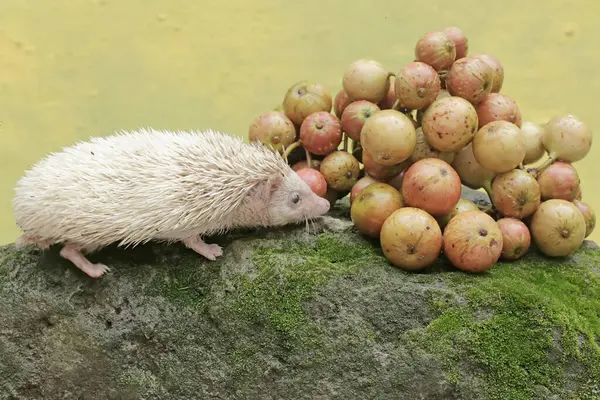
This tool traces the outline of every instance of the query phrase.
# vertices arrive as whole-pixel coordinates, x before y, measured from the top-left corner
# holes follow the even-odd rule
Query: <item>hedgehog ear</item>
[[[272,194],[282,185],[283,181],[283,177],[279,174],[274,174],[269,177],[265,183],[264,187],[263,198],[266,200],[270,199]]]

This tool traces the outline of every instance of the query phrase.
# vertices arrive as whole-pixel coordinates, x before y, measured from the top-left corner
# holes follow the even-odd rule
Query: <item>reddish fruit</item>
[[[582,212],[572,203],[568,201],[560,199],[551,199],[541,203],[531,219],[530,226],[531,237],[541,252],[546,255],[552,257],[564,257],[569,255],[576,251],[581,245],[585,239],[586,227],[585,221]]]
[[[496,264],[501,254],[503,246],[503,237],[499,227],[495,220],[487,214],[481,211],[466,211],[453,217],[445,228],[443,235],[443,249],[444,253],[451,263],[457,268],[467,272],[481,272],[487,270]]]
[[[422,121],[423,115],[426,109],[425,107],[425,109],[421,109],[416,111],[416,121],[418,126],[422,126]],[[434,101],[442,98],[449,97],[450,97],[450,95],[448,91],[442,88],[438,93],[435,100]],[[443,83],[443,80],[440,81]]]
[[[327,155],[321,162],[320,171],[327,182],[328,187],[337,191],[350,191],[352,187],[357,182],[360,171],[360,166],[358,160],[348,152],[338,150]]]
[[[325,179],[322,174],[314,169],[310,168],[299,169],[296,173],[297,173],[300,177],[311,189],[315,193],[319,196],[324,197],[327,191],[327,184]]]
[[[460,199],[462,188],[459,176],[453,168],[443,160],[432,158],[417,161],[409,167],[404,176],[401,193],[406,205],[422,209],[430,214],[434,216],[441,216],[450,213]]]
[[[439,76],[435,69],[426,63],[418,62],[412,62],[404,66],[397,74],[394,84],[395,94],[399,102],[399,106],[405,108],[413,110],[416,109],[423,109],[429,106],[436,98],[441,89]]]
[[[436,218],[441,228],[444,229],[450,220],[457,215],[463,212],[473,210],[477,211],[479,208],[475,203],[467,199],[461,198],[451,212]]]
[[[249,128],[249,142],[261,142],[266,146],[271,148],[275,151],[282,152],[284,148],[289,146],[295,141],[296,135],[296,130],[291,120],[283,113],[279,111],[270,111],[262,114],[255,119]]]
[[[386,219],[382,226],[380,234],[380,241],[384,256],[394,265],[405,270],[414,271],[423,269],[431,264],[440,254],[442,246],[442,232],[436,220],[429,214],[421,209],[409,207],[404,207],[396,210]]]
[[[490,122],[502,120],[513,123],[520,128],[522,125],[522,118],[521,113],[517,104],[512,98],[500,93],[490,93],[477,105],[476,109],[479,121],[479,129]]]
[[[528,227],[521,221],[514,218],[502,218],[497,221],[498,226],[502,232],[503,242],[501,257],[506,260],[517,260],[527,253],[530,247],[531,241],[531,237]]]
[[[364,153],[368,153],[373,159],[378,164],[390,166],[401,163],[407,159],[413,151],[416,144],[416,136],[415,127],[412,120],[404,114],[395,110],[381,110],[367,119],[361,131],[360,141],[363,149],[363,159]]]
[[[351,63],[346,69],[343,76],[342,85],[351,100],[366,100],[376,104],[384,98],[389,90],[390,80],[389,81],[390,73],[386,71],[382,64],[374,60],[368,59],[360,59]]]
[[[310,114],[303,122],[300,128],[300,138],[304,148],[313,154],[320,155],[326,155],[337,149],[342,140],[342,130],[340,120],[330,112],[322,111]]]
[[[290,87],[286,93],[282,105],[285,115],[294,123],[299,126],[310,114],[323,111],[329,113],[332,108],[332,99],[330,93],[320,84],[307,81],[300,81]]]
[[[555,199],[561,199],[569,201],[575,200],[580,191],[580,179],[576,170],[571,164],[563,162],[557,161],[544,169],[536,178],[540,188],[542,200]]]
[[[385,97],[377,104],[378,106],[381,110],[388,109],[392,109],[397,99],[396,97],[395,88],[395,79],[394,75],[389,77],[389,82],[390,82],[388,91]]]
[[[480,59],[467,56],[454,62],[451,67],[445,80],[447,89],[452,96],[457,96],[465,99],[474,105],[476,105],[483,101],[491,91],[493,83],[493,71],[490,66]]]
[[[333,103],[334,111],[335,115],[339,118],[341,118],[344,110],[352,101],[347,94],[342,88],[336,95],[334,99],[334,105]]]
[[[521,219],[531,216],[539,206],[541,201],[540,187],[534,177],[524,170],[516,169],[511,171],[497,175],[492,183],[491,199],[495,207],[503,216]]]
[[[504,77],[504,71],[502,66],[498,59],[488,54],[472,54],[471,57],[479,59],[483,61],[491,67],[493,72],[493,82],[491,92],[496,93],[500,92],[503,85]]]
[[[557,116],[553,118],[545,125],[544,130],[543,144],[549,155],[551,160],[558,160],[572,163],[582,160],[588,153],[591,147],[592,141],[592,132],[586,124],[575,116],[571,114]]]
[[[583,215],[586,226],[585,238],[587,238],[593,231],[595,227],[596,222],[596,218],[595,213],[592,208],[588,204],[583,202],[580,200],[574,200],[573,203],[580,211]]]
[[[523,160],[523,165],[532,164],[540,160],[545,153],[545,149],[543,143],[544,129],[538,124],[528,121],[524,121],[521,126],[521,130],[524,142],[525,152],[525,156]]]
[[[394,188],[387,184],[381,182],[377,182],[369,185],[362,190],[354,200],[351,206],[351,218],[358,231],[364,235],[377,238],[380,234],[381,228],[385,220],[396,210],[404,206],[401,194]]]
[[[360,191],[372,183],[378,182],[378,181],[369,176],[365,176],[361,178],[353,185],[353,186],[350,193],[350,203],[352,204],[353,201]]]
[[[295,163],[291,168],[295,171],[308,167],[308,164],[306,160],[305,160]],[[315,160],[311,160],[311,168],[316,170],[319,171],[321,163],[321,160],[313,159]]]
[[[493,121],[482,127],[475,135],[472,141],[473,153],[476,159],[484,168],[497,173],[507,172],[518,167],[523,160],[525,155],[525,150],[523,136],[519,127],[507,121]]]
[[[398,174],[406,168],[407,162],[405,162],[389,166],[376,163],[368,153],[364,152],[362,154],[362,163],[363,163],[365,172],[374,179],[384,181],[389,179]]]
[[[485,168],[478,163],[473,154],[471,142],[457,153],[451,165],[455,169],[464,185],[476,190],[482,188],[484,188],[489,194],[491,191],[491,185],[492,181],[496,175],[496,173]]]
[[[442,31],[455,43],[456,51],[456,60],[465,57],[468,53],[468,39],[464,32],[459,28],[455,26],[445,27]]]
[[[342,129],[346,134],[347,136],[356,141],[360,141],[360,133],[367,119],[380,110],[380,108],[374,103],[364,100],[358,100],[349,104],[344,111],[341,118]]]
[[[455,96],[451,96],[436,100],[426,109],[423,115],[421,126],[427,142],[435,149],[442,152],[454,152],[458,151],[468,144],[473,138],[478,128],[478,119],[476,111],[473,105],[465,99]]]
[[[415,61],[423,62],[433,67],[437,72],[449,69],[456,59],[456,45],[443,31],[431,31],[423,35],[416,44],[415,49]]]

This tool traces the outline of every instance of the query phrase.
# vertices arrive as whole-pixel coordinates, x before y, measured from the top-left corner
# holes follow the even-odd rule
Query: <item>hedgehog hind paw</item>
[[[75,266],[81,270],[87,275],[92,278],[99,278],[106,274],[106,273],[110,271],[110,268],[103,264],[97,264],[91,263],[74,245],[68,244],[61,249],[60,254],[62,257],[72,262]]]
[[[209,244],[205,242],[199,237],[194,237],[183,240],[183,243],[189,248],[199,254],[210,260],[214,260],[223,254],[223,250],[219,245],[215,244]]]

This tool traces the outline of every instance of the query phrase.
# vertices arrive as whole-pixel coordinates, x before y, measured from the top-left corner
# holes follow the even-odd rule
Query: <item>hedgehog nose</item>
[[[330,203],[327,199],[323,198],[320,199],[321,205],[320,210],[321,208],[321,214],[323,214],[327,213],[330,209]]]

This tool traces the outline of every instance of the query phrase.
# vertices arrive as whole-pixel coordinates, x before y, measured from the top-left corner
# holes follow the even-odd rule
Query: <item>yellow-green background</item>
[[[187,1],[179,0],[1,0],[0,13],[0,243],[12,242],[18,234],[11,211],[12,188],[24,170],[49,152],[93,135],[104,135],[118,129],[131,129],[143,126],[173,129],[193,129],[212,128],[246,136],[249,123],[260,113],[280,103],[288,86],[304,78],[324,84],[335,96],[345,67],[353,60],[364,57],[375,58],[393,72],[414,58],[414,45],[423,32],[457,24],[468,34],[471,52],[488,52],[501,60],[506,71],[503,92],[518,101],[525,119],[541,122],[558,113],[572,112],[588,123],[595,132],[600,130],[600,114],[598,106],[600,43],[596,26],[600,4],[596,1],[466,1],[380,1],[304,0],[299,2],[268,0]],[[584,199],[600,212],[600,185],[597,178],[600,143],[595,143],[587,159],[575,164],[581,176]],[[600,228],[590,237],[599,242]]]

